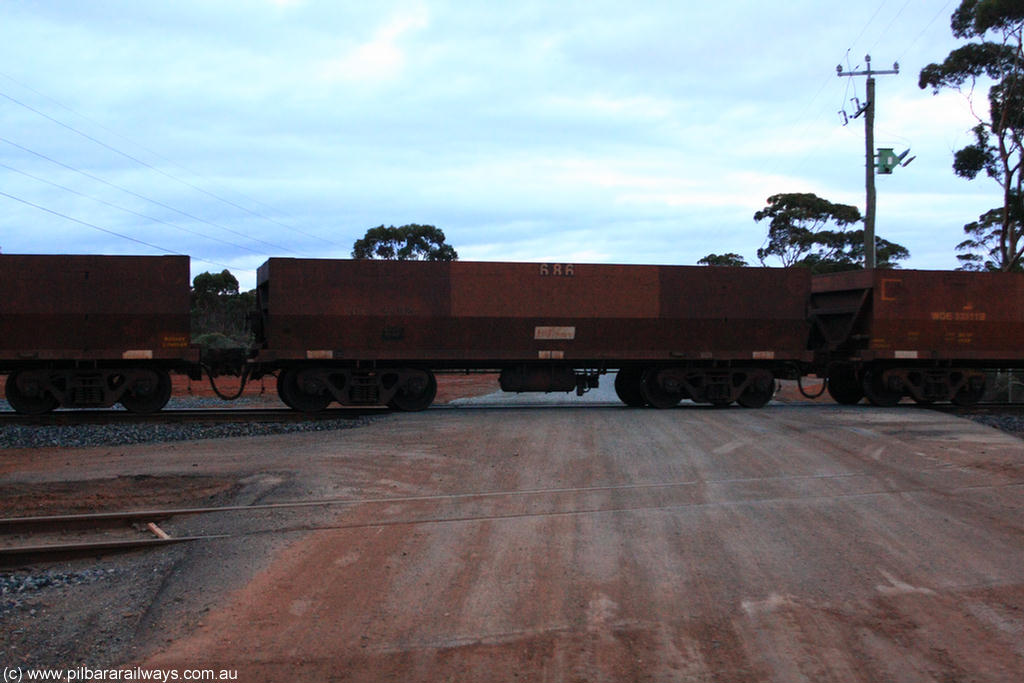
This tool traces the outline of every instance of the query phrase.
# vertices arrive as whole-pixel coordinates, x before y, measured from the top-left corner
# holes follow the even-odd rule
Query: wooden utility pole
[[[875,172],[874,131],[875,75],[899,74],[899,63],[894,63],[892,70],[872,70],[870,54],[864,57],[867,65],[865,71],[857,71],[844,72],[841,65],[836,67],[838,77],[863,75],[867,77],[867,101],[854,117],[865,114],[865,139],[866,161],[865,175],[866,193],[866,208],[864,220],[864,237],[865,269],[874,269],[876,265],[875,249]]]

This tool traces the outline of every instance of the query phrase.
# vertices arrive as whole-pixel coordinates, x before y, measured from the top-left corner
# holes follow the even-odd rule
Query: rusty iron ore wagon
[[[58,407],[104,407],[119,403],[132,412],[154,412],[164,407],[171,393],[170,371],[197,372],[200,352],[190,347],[189,257],[183,256],[85,256],[0,255],[0,374],[6,374],[6,398],[14,409],[23,413],[43,413]]]
[[[171,393],[169,373],[277,376],[278,392],[286,405],[315,413],[333,402],[420,410],[430,405],[436,392],[436,371],[491,371],[500,373],[500,388],[513,392],[588,391],[611,371],[618,397],[629,406],[671,407],[684,399],[715,405],[761,406],[772,398],[776,378],[798,378],[811,372],[828,377],[828,389],[838,402],[891,405],[908,396],[920,402],[976,403],[984,394],[987,368],[1024,368],[1024,274],[894,270],[856,271],[811,277],[805,269],[729,268],[598,264],[368,261],[270,258],[258,271],[258,309],[251,314],[256,347],[201,354],[190,342],[189,260],[183,256],[68,256],[0,255],[0,374],[6,374],[6,397],[17,412],[42,413],[58,407],[103,407],[119,403],[136,413],[161,410]]]
[[[811,346],[817,350],[816,366],[827,368],[830,395],[841,403],[854,404],[866,396],[873,405],[892,406],[906,395],[921,403],[949,400],[962,405],[977,403],[985,393],[986,368],[1024,368],[1024,275],[1016,273],[994,273],[900,270],[873,270],[815,276],[808,311],[813,327]]]
[[[776,376],[794,376],[809,358],[806,304],[810,289],[810,275],[802,269],[720,269],[703,267],[530,263],[361,261],[274,258],[258,269],[259,314],[257,368],[278,371],[278,390],[283,401],[296,409],[316,412],[335,400],[343,404],[385,404],[412,411],[429,406],[436,391],[435,369],[499,370],[501,388],[513,392],[586,391],[609,369],[617,369],[616,390],[625,404],[669,407],[684,399],[724,406],[735,401],[746,407],[761,407],[772,397]]]

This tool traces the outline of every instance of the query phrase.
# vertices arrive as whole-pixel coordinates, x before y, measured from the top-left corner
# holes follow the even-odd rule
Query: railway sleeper
[[[58,407],[73,408],[105,408],[120,403],[130,412],[149,413],[160,411],[169,400],[172,389],[170,377],[166,369],[147,367],[71,369],[47,368],[20,370],[9,374],[5,388],[7,400],[15,411],[24,414],[44,414]]]

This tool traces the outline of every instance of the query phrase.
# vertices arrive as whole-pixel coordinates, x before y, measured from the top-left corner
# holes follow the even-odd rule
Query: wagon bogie
[[[42,414],[58,407],[71,408],[107,408],[119,403],[131,412],[149,413],[161,410],[170,398],[172,387],[168,370],[161,367],[124,367],[81,369],[45,367],[34,369],[22,369],[9,374],[5,388],[7,400],[16,412],[28,414]]]
[[[651,367],[644,373],[641,386],[644,398],[650,406],[661,408],[671,407],[686,399],[719,407],[725,407],[735,402],[746,408],[760,408],[769,402],[775,393],[775,376],[771,370],[763,367],[736,367],[712,368],[685,366]]]
[[[333,402],[349,406],[362,406],[385,405],[401,411],[418,411],[430,407],[436,395],[437,383],[434,374],[429,370],[418,368],[386,368],[364,369],[353,367],[311,365],[292,365],[281,369],[278,375],[277,390],[282,402],[292,408],[303,412],[314,413],[322,411]]]

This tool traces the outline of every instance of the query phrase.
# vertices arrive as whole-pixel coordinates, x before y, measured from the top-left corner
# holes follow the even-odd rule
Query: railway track
[[[181,423],[283,423],[354,419],[365,416],[390,413],[390,408],[382,407],[337,407],[317,413],[305,413],[284,408],[172,409],[150,414],[139,414],[121,410],[60,410],[42,415],[24,415],[9,411],[0,411],[0,425],[58,426],[96,424],[125,424],[148,423],[174,424]],[[948,404],[917,406],[907,401],[900,408],[911,406],[957,414],[999,411],[1024,414],[1024,402],[1005,403],[987,402],[965,407]],[[506,405],[434,405],[431,409],[455,410],[536,407],[533,403],[511,401]],[[598,406],[619,405],[615,403],[594,403]]]
[[[43,415],[25,415],[9,411],[0,411],[0,425],[61,426],[87,424],[121,424],[154,423],[169,424],[202,422],[211,423],[244,423],[249,422],[280,423],[350,419],[390,412],[386,407],[360,407],[356,408],[336,408],[313,414],[302,413],[286,408],[182,409],[172,409],[149,414],[141,414],[120,410],[59,410]]]
[[[889,496],[932,491],[931,487],[877,485],[867,473],[856,471],[838,474],[785,475],[764,477],[612,484],[577,487],[548,487],[518,490],[473,491],[422,495],[314,499],[310,500],[207,507],[186,507],[0,518],[0,567],[7,568],[76,557],[94,557],[108,553],[164,547],[175,544],[267,534],[410,525],[506,520],[518,518],[610,514],[648,510],[669,510],[696,506],[758,504],[774,500],[793,500],[789,495],[778,497],[775,486],[799,486],[804,499]],[[159,525],[173,518],[266,512],[285,512],[313,508],[360,508],[364,513],[321,523],[275,524],[260,528],[208,534],[169,536]],[[760,495],[741,501],[709,503],[693,493],[704,486],[739,487],[749,494],[748,486],[769,483],[775,484]],[[964,486],[962,490],[1021,486],[1017,481],[1006,484]],[[832,482],[842,480],[846,482],[843,493],[836,493]]]
[[[0,567],[7,568],[44,561],[50,561],[146,548],[160,547],[203,539],[217,538],[217,535],[187,536],[173,537],[165,533],[156,523],[160,518],[147,512],[133,513],[107,513],[0,519]]]
[[[15,567],[76,557],[93,557],[107,553],[163,547],[178,543],[229,538],[239,535],[414,524],[503,519],[534,516],[601,513],[646,508],[649,504],[606,507],[602,505],[581,507],[571,502],[577,497],[604,496],[613,492],[642,497],[660,492],[684,491],[698,485],[693,481],[670,482],[467,492],[444,494],[355,498],[334,498],[229,506],[169,508],[0,518],[0,567]],[[368,518],[319,526],[276,527],[240,533],[169,536],[157,525],[173,518],[263,512],[283,512],[301,509],[332,507],[352,508],[363,505],[371,511]],[[397,516],[386,510],[397,505],[414,506]],[[553,501],[567,497],[569,505],[552,505]],[[480,514],[480,506],[493,507],[489,514]],[[385,508],[377,513],[372,511],[377,507]],[[473,510],[474,514],[465,514],[465,510]]]

